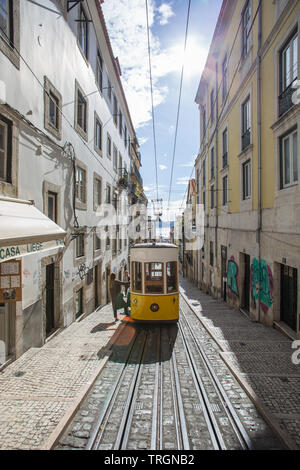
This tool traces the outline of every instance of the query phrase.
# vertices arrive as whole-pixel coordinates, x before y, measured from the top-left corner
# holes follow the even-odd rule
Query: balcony
[[[129,185],[128,178],[128,173],[126,169],[124,168],[123,168],[119,170],[118,186],[121,188],[127,189]]]
[[[279,112],[279,117],[281,116],[289,110],[294,104],[292,101],[292,96],[295,91],[294,86],[294,82],[293,82],[280,94],[278,98]]]
[[[132,174],[136,179],[142,188],[143,184],[143,180],[138,170],[135,165],[132,165],[131,174],[132,172]]]

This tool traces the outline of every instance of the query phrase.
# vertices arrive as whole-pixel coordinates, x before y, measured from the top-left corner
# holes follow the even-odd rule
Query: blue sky
[[[164,200],[163,207],[167,207],[174,147],[176,122],[188,5],[188,0],[148,0],[153,84],[154,96],[154,118],[158,171],[158,197]],[[114,54],[119,60],[122,71],[122,81],[132,118],[139,141],[142,160],[141,174],[144,182],[144,189],[149,201],[156,198],[156,182],[149,71],[146,20],[146,0],[105,0],[102,7]],[[199,115],[198,108],[194,100],[222,2],[222,0],[191,0],[189,23],[180,110],[176,144],[170,201],[170,211],[179,211],[184,197],[187,185],[199,147]],[[164,219],[168,213],[164,210]]]

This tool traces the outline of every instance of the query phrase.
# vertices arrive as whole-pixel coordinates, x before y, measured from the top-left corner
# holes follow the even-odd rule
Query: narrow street
[[[0,406],[1,410],[0,437],[1,449],[77,449],[96,448],[103,449],[151,450],[245,449],[270,449],[297,448],[297,420],[293,412],[299,405],[299,393],[291,394],[287,400],[286,384],[300,380],[299,368],[290,362],[291,342],[279,332],[251,322],[240,312],[229,308],[223,303],[205,295],[185,280],[181,280],[181,310],[178,324],[159,326],[153,325],[136,327],[123,321],[113,325],[111,303],[62,331],[41,348],[33,348],[1,372]],[[243,386],[238,383],[230,369],[236,374]],[[253,402],[245,391],[252,391]],[[248,359],[252,351],[252,362]],[[283,358],[286,366],[283,372]]]

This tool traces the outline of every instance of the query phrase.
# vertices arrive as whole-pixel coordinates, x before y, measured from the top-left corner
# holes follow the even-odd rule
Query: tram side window
[[[145,263],[145,289],[146,293],[163,293],[163,264],[161,263]]]
[[[167,265],[167,292],[173,292],[178,290],[177,283],[177,263],[175,262],[168,262]]]
[[[142,264],[139,262],[132,262],[133,283],[133,291],[137,292],[141,292],[142,290]]]

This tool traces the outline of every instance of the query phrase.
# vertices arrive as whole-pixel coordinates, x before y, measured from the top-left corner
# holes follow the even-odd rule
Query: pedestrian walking
[[[117,321],[117,316],[118,300],[117,298],[121,291],[121,286],[123,285],[128,288],[129,286],[129,282],[117,280],[116,277],[115,273],[111,273],[110,276],[109,289],[112,303],[114,316],[114,320]],[[127,310],[127,308],[126,308],[124,313],[126,314]]]

